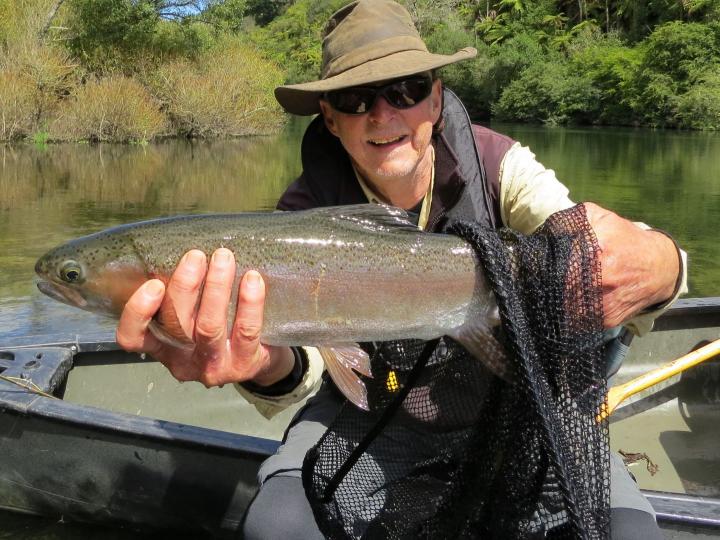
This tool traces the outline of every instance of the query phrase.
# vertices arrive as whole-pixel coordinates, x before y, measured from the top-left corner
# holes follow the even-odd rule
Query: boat
[[[220,537],[233,537],[256,490],[256,473],[261,462],[277,448],[285,427],[301,403],[269,420],[260,416],[231,385],[210,390],[197,383],[179,383],[161,366],[146,356],[121,351],[110,334],[32,336],[7,339],[0,348],[0,509],[54,517],[69,521],[100,523],[140,529],[149,528]],[[710,359],[625,400],[610,416],[611,447],[625,454],[629,467],[657,513],[658,521],[672,539],[720,535],[720,404],[720,360]],[[681,299],[656,322],[654,332],[634,340],[620,370],[610,382],[618,385],[720,337],[720,298]]]

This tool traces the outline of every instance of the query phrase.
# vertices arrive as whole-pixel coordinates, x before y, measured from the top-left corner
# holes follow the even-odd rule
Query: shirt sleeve
[[[504,225],[524,234],[532,234],[552,213],[572,207],[575,203],[569,197],[569,190],[557,179],[554,170],[546,168],[536,160],[535,155],[528,148],[516,143],[507,151],[500,165],[500,198],[501,218]],[[624,323],[634,334],[641,336],[652,330],[654,320],[670,307],[675,300],[688,291],[687,282],[687,254],[678,247],[678,251],[681,267],[673,297],[663,304],[647,309]],[[640,228],[649,229],[648,225],[636,223]]]
[[[552,213],[572,207],[575,203],[568,197],[569,191],[556,177],[553,169],[547,169],[535,159],[535,154],[516,142],[508,151],[501,162],[499,174],[500,180],[500,201],[501,217],[503,224],[523,234],[532,234]]]
[[[246,401],[255,407],[258,412],[268,419],[274,416],[288,407],[308,397],[319,388],[324,368],[324,363],[317,348],[311,347],[303,347],[308,360],[307,367],[297,386],[288,392],[280,395],[265,395],[250,390],[241,384],[235,383],[235,388]]]

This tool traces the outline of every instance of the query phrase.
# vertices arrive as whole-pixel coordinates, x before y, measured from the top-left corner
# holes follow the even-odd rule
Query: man
[[[574,205],[552,172],[536,162],[532,153],[507,137],[470,124],[460,102],[433,75],[435,68],[475,56],[476,51],[469,47],[449,56],[429,54],[404,8],[389,0],[361,0],[338,11],[330,20],[323,43],[322,77],[319,81],[277,88],[276,97],[286,110],[299,115],[321,114],[309,127],[303,143],[303,173],[282,197],[277,207],[286,210],[365,202],[385,202],[414,212],[421,228],[441,232],[449,217],[470,219],[494,226],[504,225],[529,234],[551,214]],[[235,259],[227,249],[218,249],[208,262],[200,251],[187,252],[168,284],[151,279],[133,295],[122,314],[117,333],[118,344],[129,350],[147,352],[165,365],[178,380],[197,380],[209,386],[240,382],[239,390],[267,416],[304,397],[317,387],[323,364],[313,352],[260,344],[265,286],[258,272],[250,271],[243,276],[238,294],[238,311],[228,335],[226,318],[235,272]],[[656,315],[684,289],[684,266],[679,250],[666,234],[640,227],[588,202],[587,215],[601,248],[604,324],[609,328],[624,323],[640,332],[647,331]],[[299,480],[304,453],[318,440],[342,403],[328,381],[293,421],[281,449],[262,466],[260,492],[248,512],[244,532],[247,538],[321,538]],[[660,538],[650,509],[620,464],[613,462],[612,525],[614,538]],[[194,340],[193,351],[176,349],[155,339],[147,328],[152,316]]]

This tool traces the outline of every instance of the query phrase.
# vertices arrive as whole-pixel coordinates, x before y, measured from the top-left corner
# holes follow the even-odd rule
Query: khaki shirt
[[[515,143],[504,156],[500,168],[500,202],[501,216],[503,224],[523,234],[532,234],[552,213],[572,207],[576,204],[569,198],[569,190],[557,179],[553,170],[547,169],[535,159],[535,154],[519,143]],[[266,417],[270,418],[287,407],[305,398],[318,389],[325,364],[316,348],[305,347],[309,362],[309,367],[302,380],[292,392],[279,396],[264,396],[251,393],[240,385],[235,385],[241,395]],[[682,264],[681,273],[681,284],[675,297],[656,310],[639,314],[624,324],[636,334],[643,335],[651,330],[655,319],[662,313],[682,294],[687,293],[687,254],[681,251]],[[642,228],[649,229],[647,225],[637,223]]]

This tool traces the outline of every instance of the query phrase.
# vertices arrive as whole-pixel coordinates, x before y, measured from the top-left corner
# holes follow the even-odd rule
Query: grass
[[[147,78],[148,85],[162,103],[169,117],[175,133],[190,137],[240,136],[272,131],[282,124],[284,117],[273,96],[273,89],[283,81],[283,74],[277,67],[265,60],[251,47],[229,40],[221,46],[201,55],[196,60],[178,59],[164,64]]]
[[[154,138],[166,132],[166,119],[160,111],[159,104],[150,94],[144,86],[134,79],[120,75],[112,75],[107,77],[90,80],[80,87],[60,104],[57,116],[50,126],[50,135],[53,140],[77,140],[127,142],[142,141]]]
[[[41,38],[39,34],[51,0],[19,0],[8,3],[0,0],[0,142],[25,140],[40,146],[56,141],[95,141],[144,143],[155,138],[176,135],[197,138],[229,137],[271,133],[281,126],[285,118],[273,96],[273,88],[283,82],[284,74],[276,65],[264,59],[256,50],[234,38],[220,39],[212,49],[191,59],[178,56],[165,59],[155,58],[144,69],[139,61],[133,70],[102,75],[90,73],[64,48],[61,41]]]

